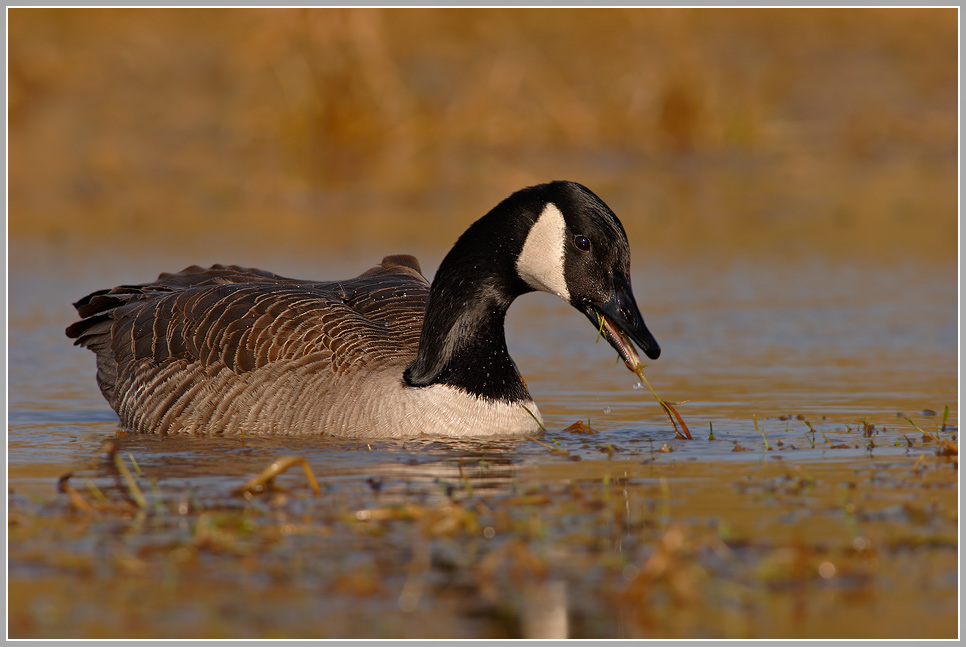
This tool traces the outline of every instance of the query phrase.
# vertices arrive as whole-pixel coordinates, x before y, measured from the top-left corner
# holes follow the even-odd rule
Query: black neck
[[[404,375],[407,384],[415,387],[446,384],[483,398],[507,402],[530,401],[530,396],[508,351],[505,339],[505,315],[510,304],[519,295],[532,290],[516,273],[514,264],[526,234],[501,226],[500,219],[492,212],[476,223],[460,239],[441,264],[431,288],[417,356]],[[494,247],[492,240],[498,240],[502,243]],[[481,242],[491,241],[486,247]]]

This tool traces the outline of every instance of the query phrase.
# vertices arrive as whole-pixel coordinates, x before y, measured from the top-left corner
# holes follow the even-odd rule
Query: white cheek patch
[[[555,294],[568,302],[570,297],[564,274],[565,222],[563,215],[553,203],[548,203],[530,230],[516,264],[518,274],[531,288]]]

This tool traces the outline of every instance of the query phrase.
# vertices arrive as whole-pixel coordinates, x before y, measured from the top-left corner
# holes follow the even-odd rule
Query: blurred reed
[[[446,246],[474,219],[516,188],[552,179],[577,179],[597,191],[623,218],[633,241],[663,251],[699,255],[717,249],[844,254],[913,254],[951,262],[957,257],[958,17],[955,9],[801,9],[797,10],[507,9],[9,9],[8,16],[9,236],[129,245],[220,239],[306,250],[348,248],[372,244]]]

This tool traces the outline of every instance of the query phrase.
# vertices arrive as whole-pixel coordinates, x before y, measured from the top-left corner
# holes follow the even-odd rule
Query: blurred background
[[[665,353],[647,370],[666,399],[689,400],[688,415],[743,427],[753,415],[809,412],[851,419],[869,412],[915,411],[955,404],[957,383],[958,23],[955,9],[830,9],[826,10],[478,9],[11,9],[9,15],[8,278],[11,408],[26,411],[62,410],[71,421],[106,408],[93,379],[93,357],[71,346],[62,331],[76,316],[70,304],[92,290],[145,281],[192,264],[234,263],[307,279],[338,279],[357,275],[391,253],[416,253],[428,278],[465,227],[516,189],[556,178],[589,185],[619,215],[629,235],[636,300]],[[610,409],[615,424],[639,423],[641,395],[606,345],[591,345],[588,322],[549,294],[521,298],[506,320],[509,347],[542,408],[563,426]],[[24,431],[32,453],[37,431]]]
[[[430,270],[467,225],[517,188],[554,179],[575,179],[597,192],[625,222],[635,254],[691,260],[714,258],[851,258],[880,263],[898,255],[957,269],[957,11],[953,9],[694,10],[320,9],[255,10],[187,9],[12,9],[8,11],[9,242],[97,254],[115,250],[175,248],[204,262],[242,262],[267,249],[300,256],[372,253],[364,267],[390,251],[416,251]]]

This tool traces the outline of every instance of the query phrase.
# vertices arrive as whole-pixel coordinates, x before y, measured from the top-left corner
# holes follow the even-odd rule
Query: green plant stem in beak
[[[598,343],[602,334],[606,333],[608,340],[619,352],[627,367],[637,375],[648,387],[667,415],[678,437],[684,439],[692,439],[692,435],[683,419],[672,404],[662,399],[656,392],[644,375],[643,370],[644,366],[640,361],[639,357],[634,349],[632,342],[625,337],[620,329],[603,314],[595,309],[594,311],[598,320]]]

